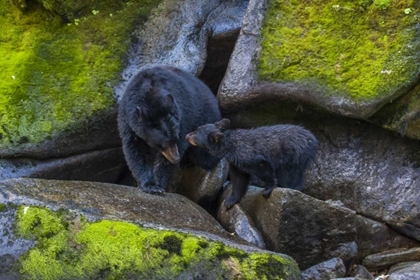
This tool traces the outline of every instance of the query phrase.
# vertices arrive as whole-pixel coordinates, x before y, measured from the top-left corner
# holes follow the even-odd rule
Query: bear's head
[[[149,101],[147,107],[136,106],[136,111],[138,124],[141,129],[138,136],[148,144],[151,147],[157,150],[167,159],[174,164],[178,163],[180,161],[180,157],[177,145],[177,140],[179,139],[180,123],[180,119],[177,105],[172,95],[168,93],[166,94],[161,92],[158,97],[153,99],[153,101]]]
[[[220,121],[213,124],[206,124],[199,127],[193,132],[186,135],[186,139],[191,145],[195,146],[209,150],[212,150],[216,148],[221,144],[223,140],[225,135],[223,132],[230,127],[230,120],[225,118]]]

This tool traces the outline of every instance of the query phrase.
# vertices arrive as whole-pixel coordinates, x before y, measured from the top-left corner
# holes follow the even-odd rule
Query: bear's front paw
[[[225,200],[224,205],[224,206],[226,210],[230,210],[235,204],[239,202],[239,201],[240,200],[235,197],[231,195],[229,195],[229,197]]]
[[[147,193],[152,194],[163,195],[164,193],[164,189],[157,187],[153,185],[149,185],[147,186],[143,186],[141,187],[142,191]]]

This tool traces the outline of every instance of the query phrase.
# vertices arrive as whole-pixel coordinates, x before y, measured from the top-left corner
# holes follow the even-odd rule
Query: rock
[[[343,261],[339,258],[333,258],[333,259],[326,261],[311,267],[302,272],[301,279],[304,280],[328,280],[339,277],[345,277],[346,271]]]
[[[335,202],[325,202],[306,195],[300,192],[289,189],[276,188],[268,200],[264,199],[260,193],[262,189],[250,186],[247,193],[239,204],[248,214],[262,235],[267,249],[291,255],[303,269],[315,264],[320,261],[327,260],[331,258],[338,257],[345,261],[347,265],[370,254],[380,252],[386,249],[419,246],[417,242],[400,235],[392,229],[381,223],[363,217],[350,210],[339,205]],[[225,192],[231,191],[229,187]]]
[[[363,264],[366,268],[371,269],[381,269],[390,267],[398,263],[412,261],[420,261],[420,247],[416,248],[408,249],[397,249],[391,250],[376,254],[368,256],[363,260]]]
[[[369,271],[363,266],[361,265],[357,265],[353,275],[354,275],[355,279],[362,279],[371,280],[375,279],[375,277],[371,275]]]
[[[248,242],[258,247],[263,249],[265,248],[265,244],[262,236],[254,224],[252,220],[239,203],[235,205],[228,211],[223,207],[224,201],[227,195],[226,190],[221,197],[218,208],[217,215],[217,219],[220,224],[229,232],[234,233],[239,237]]]
[[[232,1],[224,1],[210,14],[206,23],[205,28],[209,30],[209,36],[207,44],[207,57],[205,65],[200,77],[211,89],[216,94],[219,86],[225,74],[229,60],[241,29],[243,16],[247,8],[248,0],[236,0]]]
[[[417,241],[408,238],[400,234],[385,224],[380,222],[375,221],[371,219],[358,215],[356,220],[357,236],[357,249],[358,247],[357,255],[359,260],[361,260],[365,257],[369,255],[388,250],[398,248],[407,248],[416,247],[420,245]]]
[[[152,224],[165,225],[172,228],[180,228],[192,230],[205,230],[212,234],[220,234],[225,237],[229,237],[219,224],[203,209],[182,196],[168,193],[163,196],[151,195],[134,188],[110,184],[105,184],[90,182],[45,180],[39,179],[11,179],[0,182],[0,195],[1,203],[8,203],[33,205],[33,201],[37,201],[36,205],[48,206],[54,209],[62,208],[80,212],[87,217],[99,217],[109,219],[121,219],[143,225]],[[188,215],[183,214],[184,210]]]
[[[117,182],[126,164],[124,158],[121,148],[115,148],[100,151],[100,150],[57,159],[43,160],[0,160],[0,165],[3,171],[0,175],[0,179],[23,177],[27,177],[49,179],[72,180],[79,180],[103,182]]]
[[[216,209],[217,198],[228,175],[228,168],[226,160],[221,160],[217,167],[210,171],[207,171],[196,166],[189,168],[183,169],[179,172],[178,177],[171,185],[168,189],[169,192],[174,192],[183,195],[199,205],[211,213]]]
[[[352,212],[342,208],[332,207],[327,203],[307,196],[300,192],[294,190],[277,188],[274,190],[268,200],[264,199],[260,193],[262,189],[250,186],[247,193],[241,200],[240,204],[250,216],[263,237],[268,250],[279,252],[283,252],[293,257],[298,262],[300,269],[305,269],[322,261],[336,257],[336,254],[342,254],[344,244],[353,242],[357,240],[355,224],[355,216]]]
[[[390,275],[394,274],[411,273],[420,273],[420,262],[412,261],[410,262],[405,262],[394,265],[389,269],[388,274]]]
[[[167,194],[163,196],[149,195],[128,187],[100,183],[30,179],[12,179],[0,182],[0,234],[0,240],[7,240],[7,245],[0,248],[0,260],[14,255],[13,263],[2,263],[0,272],[11,277],[17,274],[21,278],[43,278],[49,275],[52,280],[67,277],[78,279],[109,278],[152,279],[188,279],[192,278],[213,279],[239,277],[280,279],[298,279],[300,274],[297,264],[288,256],[265,251],[247,245],[226,233],[211,216],[198,206],[187,199],[176,194]]]
[[[158,64],[169,65],[180,68],[195,75],[199,75],[205,64],[207,39],[211,29],[204,28],[209,14],[217,8],[220,3],[218,0],[212,0],[204,2],[196,0],[185,0],[179,1],[165,0],[152,13],[149,19],[145,24],[134,31],[137,43],[132,46],[131,50],[128,54],[128,65],[124,70],[122,75],[124,80],[115,90],[117,97],[120,98],[124,91],[131,77],[143,68]]]
[[[15,226],[14,222],[16,217],[14,209],[6,209],[5,204],[0,204],[0,274],[2,277],[7,274],[11,277],[14,273],[11,272],[10,269],[22,255],[35,245],[34,241],[25,239],[15,235]],[[5,278],[8,279],[13,279],[15,278]]]
[[[344,7],[337,4],[333,1],[324,1],[320,3],[293,3],[281,4],[277,2],[259,1],[249,1],[248,9],[244,17],[243,26],[218,95],[222,108],[227,112],[232,112],[241,108],[265,104],[269,102],[292,100],[306,107],[313,107],[340,115],[365,119],[380,109],[382,105],[408,92],[409,88],[417,83],[420,63],[417,54],[420,49],[420,42],[415,35],[418,29],[416,22],[417,11],[410,10],[411,14],[403,14],[398,6],[390,5],[379,8],[375,1],[368,4],[351,3]],[[389,33],[395,34],[391,40],[400,47],[392,50],[381,44],[371,44],[371,37],[390,39]],[[374,25],[370,23],[374,18],[383,20],[383,26]]]
[[[401,233],[409,237],[420,241],[420,202],[418,194],[418,178],[420,174],[418,167],[420,163],[420,142],[404,138],[367,123],[343,119],[329,120],[321,118],[304,125],[313,132],[319,141],[319,147],[316,161],[307,174],[306,179],[305,193],[322,200],[340,200],[349,208],[364,216],[386,223]]]
[[[391,275],[386,279],[389,280],[407,280],[420,279],[420,273],[404,273],[402,274]]]
[[[420,109],[417,103],[420,98],[420,85],[416,85],[411,91],[390,103],[387,104],[376,113],[369,118],[370,121],[390,130],[398,132],[400,135],[409,137],[413,139],[420,140],[420,124],[419,119],[420,113]]]

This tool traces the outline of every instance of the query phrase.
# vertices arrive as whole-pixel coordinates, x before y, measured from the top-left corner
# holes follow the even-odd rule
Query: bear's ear
[[[222,131],[228,129],[230,126],[230,120],[226,118],[225,118],[220,121],[216,123],[215,124],[218,129]]]
[[[163,102],[163,106],[168,109],[169,109],[173,108],[174,104],[174,99],[172,95],[170,94],[168,94],[164,97]]]
[[[222,142],[224,138],[224,134],[220,132],[213,132],[211,136],[211,137],[213,141],[213,143],[217,144],[221,142],[221,140]]]
[[[139,119],[140,120],[144,119],[143,118],[143,111],[138,105],[136,108],[136,112]]]

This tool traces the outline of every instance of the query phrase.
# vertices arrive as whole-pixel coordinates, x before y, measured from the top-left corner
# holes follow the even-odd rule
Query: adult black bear
[[[211,156],[208,152],[200,148],[190,146],[184,137],[187,133],[206,123],[217,121],[221,119],[221,115],[216,98],[206,85],[192,75],[174,67],[162,66],[156,66],[139,72],[130,82],[120,102],[118,118],[118,124],[123,150],[128,166],[141,189],[146,192],[160,194],[164,192],[179,167],[180,163],[196,164],[205,169],[210,170],[218,164],[219,159]]]
[[[318,142],[312,133],[300,126],[292,125],[281,125],[265,126],[253,129],[240,129],[228,130],[230,123],[229,119],[224,119],[214,124],[208,124],[201,126],[195,131],[188,134],[186,138],[192,145],[204,148],[216,158],[225,158],[229,163],[229,174],[233,186],[232,192],[225,201],[224,205],[228,210],[241,199],[246,192],[251,176],[255,176],[266,184],[262,194],[265,198],[269,197],[275,186],[302,190],[304,181],[304,172],[315,157],[317,152]]]

